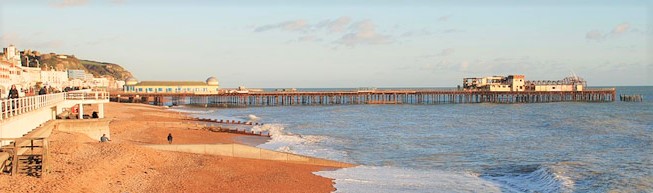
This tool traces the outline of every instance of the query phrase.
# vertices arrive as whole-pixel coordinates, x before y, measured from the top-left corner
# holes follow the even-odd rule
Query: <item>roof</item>
[[[178,86],[209,86],[206,82],[198,81],[141,81],[141,82],[135,85],[136,86],[173,86],[171,87]]]

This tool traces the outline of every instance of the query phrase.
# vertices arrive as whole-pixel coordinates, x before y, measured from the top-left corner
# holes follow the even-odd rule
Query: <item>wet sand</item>
[[[315,171],[334,169],[316,166],[260,160],[160,151],[142,147],[143,144],[167,144],[166,136],[172,132],[174,144],[218,143],[237,143],[255,145],[264,142],[265,138],[227,133],[219,133],[178,126],[163,126],[148,124],[154,122],[181,122],[179,114],[160,107],[138,104],[110,103],[105,105],[106,117],[114,120],[110,123],[111,133],[111,141],[107,143],[99,143],[83,134],[54,131],[50,139],[50,148],[49,173],[41,179],[32,177],[0,175],[0,192],[330,192],[335,190],[331,179],[325,178],[311,174]]]

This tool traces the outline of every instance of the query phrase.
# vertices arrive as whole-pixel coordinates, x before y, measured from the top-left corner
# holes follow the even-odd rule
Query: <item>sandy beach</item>
[[[114,120],[110,123],[111,141],[107,143],[99,143],[97,139],[92,139],[83,134],[71,132],[54,131],[50,138],[50,159],[48,169],[50,173],[40,179],[36,177],[0,175],[0,192],[330,192],[335,190],[331,179],[315,176],[312,172],[330,169],[319,166],[250,159],[215,156],[153,150],[142,146],[146,144],[167,144],[166,137],[170,132],[174,135],[174,144],[221,143],[236,143],[247,144],[248,140],[243,140],[239,134],[211,132],[192,128],[155,126],[147,122],[182,122],[179,113],[166,110],[161,107],[138,104],[110,103],[105,105],[106,117]]]

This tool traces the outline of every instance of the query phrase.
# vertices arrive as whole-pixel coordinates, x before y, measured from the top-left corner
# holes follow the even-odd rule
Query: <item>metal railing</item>
[[[25,97],[13,99],[4,99],[0,101],[0,120],[8,119],[12,117],[30,112],[45,107],[51,106],[56,104],[65,100],[104,100],[108,102],[109,98],[109,93],[104,91],[81,90],[82,91],[73,91],[65,93],[58,93]]]
[[[50,94],[34,96],[25,97],[12,99],[5,99],[0,102],[1,108],[0,120],[7,119],[11,117],[30,112],[39,109],[43,107],[50,106],[65,100],[65,93],[53,93],[55,94]]]
[[[109,100],[109,93],[105,91],[88,91],[84,90],[82,91],[73,91],[66,93],[65,98],[65,100]]]

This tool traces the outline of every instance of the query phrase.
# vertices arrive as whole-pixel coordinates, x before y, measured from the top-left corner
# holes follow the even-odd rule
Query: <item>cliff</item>
[[[62,55],[53,53],[45,54],[39,54],[36,52],[26,52],[24,60],[30,60],[23,62],[32,66],[40,66],[44,70],[54,69],[58,71],[64,71],[70,69],[84,70],[87,72],[92,74],[96,77],[103,77],[116,80],[124,80],[133,76],[128,70],[117,64],[78,59],[73,55]]]

